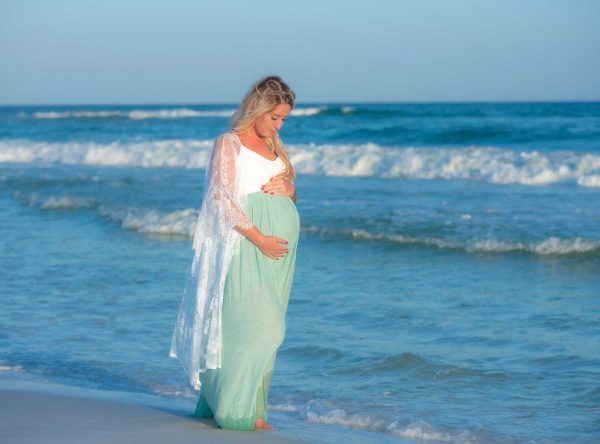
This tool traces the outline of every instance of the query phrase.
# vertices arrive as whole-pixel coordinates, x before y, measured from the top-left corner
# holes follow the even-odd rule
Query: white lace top
[[[261,191],[261,186],[268,182],[270,178],[279,174],[285,170],[285,164],[278,156],[275,160],[270,160],[241,144],[238,161],[238,173],[237,177],[238,183],[238,194],[241,197],[254,192]]]

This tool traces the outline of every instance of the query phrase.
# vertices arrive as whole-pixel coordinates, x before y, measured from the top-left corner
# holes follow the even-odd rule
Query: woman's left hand
[[[265,184],[261,188],[262,191],[267,194],[277,195],[290,197],[295,194],[295,188],[293,183],[287,180],[281,176],[274,176]]]

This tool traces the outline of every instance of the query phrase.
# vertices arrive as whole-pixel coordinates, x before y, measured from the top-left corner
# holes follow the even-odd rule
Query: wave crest
[[[399,421],[390,419],[380,414],[367,415],[358,413],[354,414],[350,413],[328,401],[311,400],[304,404],[299,404],[291,402],[269,405],[270,410],[291,414],[312,423],[331,425],[338,425],[378,432],[409,439],[415,439],[425,441],[448,442],[461,443],[476,442],[475,437],[472,432],[466,430],[455,432],[449,432],[438,430],[424,421],[415,421],[402,425]]]
[[[537,186],[570,181],[584,187],[600,187],[600,155],[571,152],[540,153],[536,151],[526,152],[490,147],[444,148],[392,148],[371,143],[362,145],[344,144],[338,145],[324,144],[288,145],[290,159],[299,173],[332,176],[371,176],[403,180],[424,179],[459,180],[471,180],[494,184],[518,184],[528,186]],[[205,168],[213,145],[213,140],[188,140],[177,139],[142,142],[86,143],[77,142],[54,143],[13,140],[0,141],[0,162],[56,162],[68,164],[119,165],[150,167],[168,167]]]
[[[324,236],[338,236],[347,237],[359,240],[378,241],[400,244],[411,244],[420,245],[442,249],[452,249],[461,250],[471,253],[503,253],[520,252],[538,255],[557,256],[579,254],[589,254],[600,253],[600,240],[587,239],[579,237],[562,239],[555,237],[550,237],[542,240],[526,242],[510,241],[492,239],[465,241],[454,241],[432,237],[405,236],[398,234],[374,233],[364,229],[338,229],[322,228],[314,226],[302,227],[303,231],[310,232]]]
[[[395,244],[423,246],[435,248],[460,250],[470,253],[525,253],[543,256],[592,255],[600,253],[600,240],[579,237],[567,238],[550,237],[540,240],[525,242],[494,239],[452,240],[427,236],[407,236],[400,234],[374,232],[361,228],[337,229],[313,226],[301,226],[302,231],[326,237],[344,237],[360,241],[376,241]],[[100,205],[95,198],[63,195],[59,196],[44,196],[36,193],[28,194],[18,191],[12,195],[26,205],[53,210],[66,210],[96,208],[101,216],[120,224],[122,228],[146,234],[154,234],[192,238],[194,233],[198,210],[189,208],[167,212],[150,209]]]
[[[105,206],[99,206],[99,213],[111,220],[120,223],[123,229],[131,230],[146,234],[165,235],[192,238],[198,213],[195,209],[186,209],[165,213],[150,209],[116,208]]]

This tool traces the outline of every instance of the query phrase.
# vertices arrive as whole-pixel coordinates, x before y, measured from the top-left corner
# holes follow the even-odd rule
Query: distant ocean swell
[[[359,144],[310,144],[288,145],[291,159],[299,173],[332,176],[370,176],[399,179],[422,179],[471,180],[495,184],[543,185],[564,182],[573,182],[583,187],[600,187],[600,154],[567,151],[542,152],[489,147],[425,148],[409,147],[393,148],[371,143]],[[18,162],[27,163],[44,162],[70,164],[105,165],[121,165],[147,167],[165,167],[206,168],[212,144],[211,140],[179,140],[175,139],[143,142],[85,143],[79,142],[59,143],[37,142],[25,140],[0,140],[0,162]]]
[[[386,118],[390,117],[403,118],[490,118],[507,116],[540,119],[575,118],[581,121],[582,117],[595,117],[598,111],[596,103],[581,103],[576,106],[566,107],[562,104],[546,104],[542,106],[506,103],[501,106],[483,106],[476,104],[456,104],[452,106],[440,104],[414,104],[373,106],[357,104],[321,105],[313,106],[307,105],[299,106],[292,110],[291,116],[350,116],[363,118]],[[22,111],[17,116],[22,119],[107,119],[116,118],[137,120],[142,119],[181,119],[215,117],[230,118],[235,111],[235,106],[204,106],[200,109],[193,106],[173,106],[160,108],[144,107],[137,108],[121,107],[92,107],[47,109],[27,112]]]
[[[360,228],[346,229],[334,229],[312,226],[302,226],[301,231],[325,237],[348,239],[358,242],[365,241],[375,241],[398,245],[411,245],[464,251],[468,253],[525,253],[544,256],[582,255],[595,257],[600,255],[600,240],[581,238],[583,237],[561,238],[553,236],[538,240],[518,241],[495,239],[448,239],[426,236],[379,233]],[[197,217],[197,209],[189,208],[168,212],[164,212],[150,208],[136,208],[101,204],[92,198],[72,196],[43,196],[37,193],[14,192],[13,196],[26,205],[48,210],[62,210],[95,209],[100,217],[120,225],[123,229],[135,231],[144,234],[181,238],[192,238]],[[426,232],[428,227],[422,227]]]
[[[59,111],[61,110],[47,111],[39,111],[28,114],[24,112],[19,114],[19,118],[48,119],[126,119],[136,120],[153,119],[180,119],[216,117],[230,118],[234,113],[236,109],[198,110],[190,108],[171,108],[167,109],[158,109],[154,110],[150,109],[116,110],[84,110],[86,109]],[[310,116],[318,114],[325,109],[321,107],[313,107],[309,108],[296,108],[291,113],[292,116]]]

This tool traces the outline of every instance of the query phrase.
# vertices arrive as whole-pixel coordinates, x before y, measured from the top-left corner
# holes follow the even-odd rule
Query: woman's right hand
[[[263,236],[256,245],[260,250],[264,254],[272,259],[279,260],[286,255],[289,249],[285,246],[289,243],[284,239],[276,236]]]

